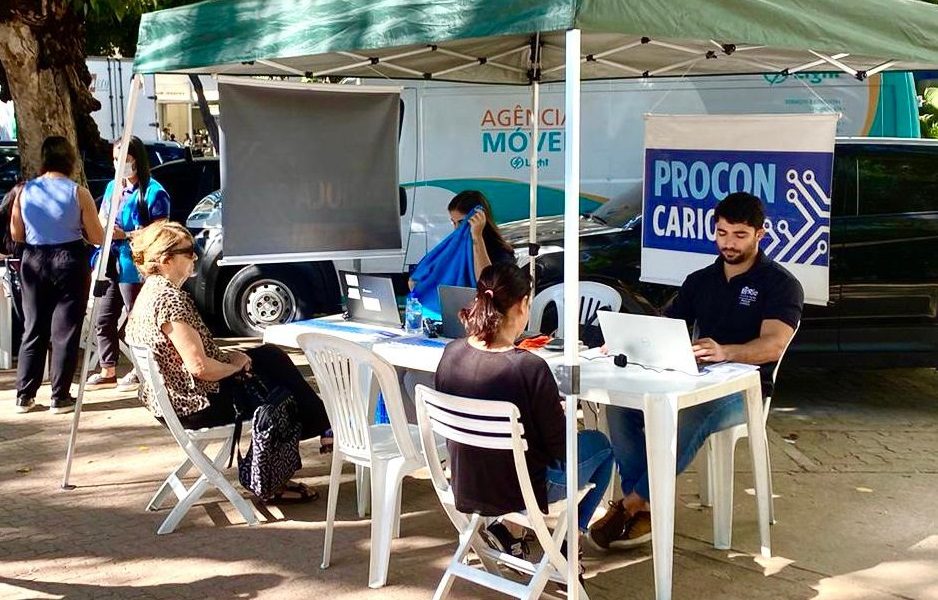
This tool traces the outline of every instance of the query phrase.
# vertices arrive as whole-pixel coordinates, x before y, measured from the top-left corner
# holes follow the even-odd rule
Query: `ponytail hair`
[[[493,343],[505,316],[509,310],[528,295],[531,289],[531,278],[527,271],[509,263],[498,263],[484,268],[477,282],[477,294],[471,305],[461,310],[459,316],[468,334],[482,341],[488,346]]]

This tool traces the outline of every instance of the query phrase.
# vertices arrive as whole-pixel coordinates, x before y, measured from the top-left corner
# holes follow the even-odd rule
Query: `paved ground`
[[[71,416],[13,414],[13,374],[0,371],[0,598],[333,598],[429,598],[455,545],[455,537],[426,479],[405,482],[402,535],[394,544],[389,585],[379,592],[367,588],[369,522],[354,515],[354,485],[342,485],[332,567],[320,571],[325,503],[262,510],[265,522],[250,529],[217,493],[206,497],[170,536],[154,534],[166,512],[145,513],[147,500],[180,455],[171,438],[131,396],[108,392],[89,393],[82,421],[70,492],[60,488]],[[716,551],[711,547],[710,512],[698,506],[696,473],[690,471],[679,479],[674,598],[938,599],[938,375],[929,370],[869,372],[791,369],[784,371],[770,421],[770,438],[779,523],[772,528],[776,558],[762,565],[752,559],[758,542],[747,450],[742,443],[737,454],[734,551]],[[654,597],[650,548],[610,556],[586,555],[590,598]],[[306,442],[301,479],[326,493],[327,467],[315,442]],[[469,584],[456,583],[453,598],[495,597]]]

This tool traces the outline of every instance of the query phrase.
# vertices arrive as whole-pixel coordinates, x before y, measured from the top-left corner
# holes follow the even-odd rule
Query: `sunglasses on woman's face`
[[[166,252],[167,255],[184,255],[190,258],[195,258],[195,251],[192,245],[180,248],[172,249]]]

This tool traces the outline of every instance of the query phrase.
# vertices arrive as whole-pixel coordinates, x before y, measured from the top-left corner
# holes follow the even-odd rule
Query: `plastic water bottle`
[[[406,333],[416,335],[423,334],[423,321],[422,306],[418,298],[412,295],[409,295],[406,302],[405,313],[405,321],[404,326]]]
[[[408,295],[406,302],[405,309],[404,328],[406,333],[414,335],[419,335],[423,332],[422,306],[418,298],[412,295]]]

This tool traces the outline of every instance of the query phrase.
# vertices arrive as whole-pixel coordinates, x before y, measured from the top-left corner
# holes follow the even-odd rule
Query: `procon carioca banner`
[[[837,114],[803,115],[647,115],[645,137],[642,264],[641,280],[679,286],[688,274],[711,263],[716,257],[714,207],[727,194],[742,190],[762,198],[767,217],[762,249],[801,280],[807,303],[826,304],[828,300],[831,189]]]

